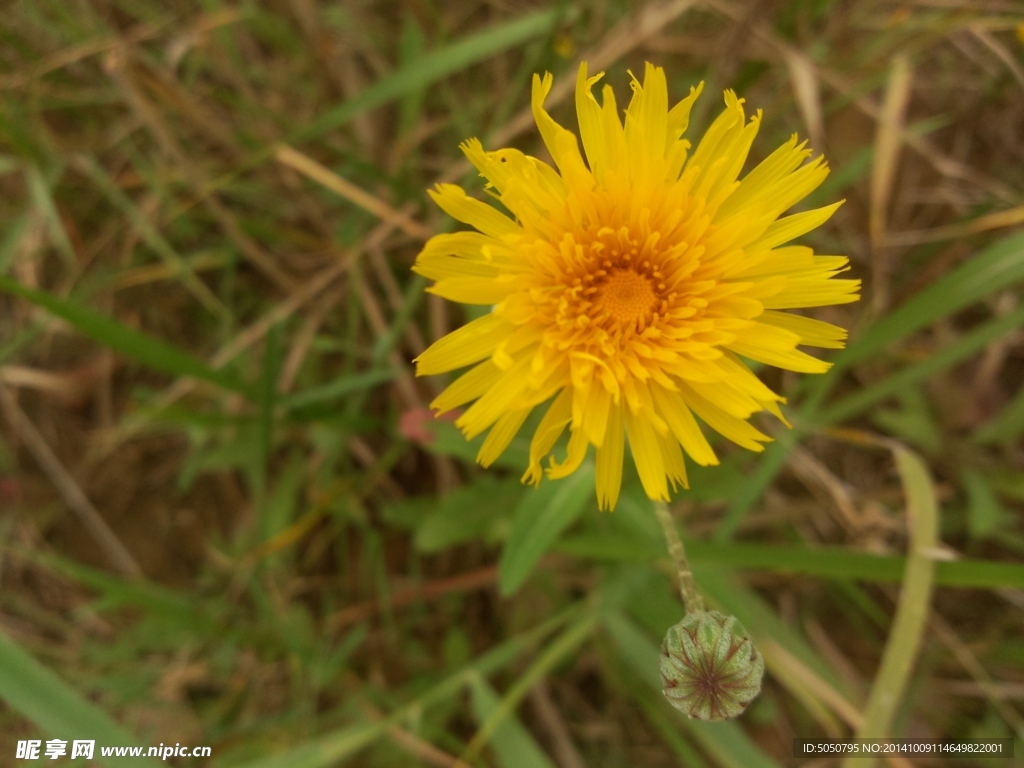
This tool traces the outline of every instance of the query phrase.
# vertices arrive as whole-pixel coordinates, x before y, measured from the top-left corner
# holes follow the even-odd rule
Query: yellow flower
[[[540,483],[542,463],[568,425],[570,432],[566,457],[545,469],[549,479],[564,478],[582,465],[590,445],[596,446],[596,487],[601,508],[614,508],[620,491],[625,437],[648,497],[669,500],[669,486],[687,485],[683,451],[700,466],[718,462],[695,417],[743,448],[759,452],[770,438],[748,423],[752,413],[767,410],[785,422],[778,404],[785,402],[750,371],[742,357],[799,372],[822,373],[830,365],[797,349],[798,345],[841,348],[847,332],[834,325],[778,310],[855,302],[860,281],[830,278],[847,269],[847,257],[815,255],[809,247],[785,244],[824,223],[841,203],[778,218],[822,183],[829,170],[821,157],[805,163],[812,152],[794,137],[738,181],[762,113],[746,121],[742,100],[726,90],[724,110],[691,153],[682,135],[702,84],[669,110],[665,71],[647,63],[643,86],[636,79],[623,126],[611,86],[604,86],[602,105],[590,93],[601,74],[588,79],[585,62],[577,74],[576,103],[586,165],[574,134],[557,124],[543,108],[554,78],[533,76],[532,108],[540,133],[558,169],[511,148],[487,153],[475,138],[460,147],[488,182],[488,190],[515,218],[468,196],[459,186],[443,184],[429,194],[446,213],[478,230],[434,236],[419,255],[413,270],[437,282],[428,290],[455,302],[495,306],[492,311],[442,338],[417,358],[417,375],[433,375],[473,365],[430,405],[442,413],[474,401],[456,422],[469,440],[490,429],[477,458],[487,467],[503,452],[533,409],[551,400],[533,437],[524,482]]]

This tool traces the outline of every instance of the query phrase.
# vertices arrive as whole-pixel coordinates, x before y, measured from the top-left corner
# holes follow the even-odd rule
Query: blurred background
[[[540,2],[244,0],[26,0],[4,4],[0,36],[0,765],[13,765],[17,740],[91,738],[104,745],[209,744],[213,757],[177,765],[311,768],[328,765],[529,768],[839,765],[835,758],[792,759],[792,738],[805,736],[996,737],[1024,737],[1024,334],[1024,7],[1015,0],[762,0]],[[673,504],[707,601],[744,622],[767,658],[765,690],[741,719],[720,725],[688,721],[663,702],[655,657],[663,635],[683,614],[658,524],[628,461],[623,498],[614,514],[598,513],[589,471],[536,490],[519,485],[527,444],[521,437],[491,471],[474,466],[476,447],[425,409],[445,380],[414,380],[409,360],[470,315],[432,297],[409,268],[425,238],[457,226],[429,203],[424,189],[442,179],[484,193],[456,146],[469,137],[547,157],[528,111],[531,73],[555,72],[552,114],[575,131],[571,89],[582,58],[627,100],[628,75],[649,60],[666,68],[673,102],[704,80],[688,136],[701,136],[729,87],[766,115],[748,169],[796,132],[829,159],[833,174],[805,205],[847,200],[829,224],[803,239],[822,253],[847,254],[865,286],[861,302],[807,313],[852,329],[828,376],[801,378],[766,368],[759,375],[788,398],[793,427],[759,456],[717,441],[721,467],[691,469],[691,488]],[[976,765],[982,760],[897,758],[888,765]]]

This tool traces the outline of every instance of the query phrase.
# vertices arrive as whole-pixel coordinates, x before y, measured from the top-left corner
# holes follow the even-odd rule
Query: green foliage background
[[[1023,737],[1024,638],[1024,304],[1024,10],[1015,2],[824,0],[507,3],[317,0],[20,0],[0,18],[0,685],[0,765],[12,764],[18,739],[93,738],[103,745],[212,745],[211,766],[670,766],[790,766],[793,737],[856,735],[976,738]],[[425,188],[443,179],[483,193],[456,146],[470,136],[544,156],[527,108],[531,73],[552,70],[558,88],[571,88],[580,58],[606,73],[621,96],[646,59],[665,66],[675,98],[705,80],[689,134],[701,135],[728,86],[766,114],[752,164],[797,131],[826,153],[834,173],[806,205],[847,199],[830,224],[805,239],[820,252],[848,254],[865,288],[862,302],[809,313],[851,329],[851,342],[821,378],[759,372],[788,398],[792,425],[760,456],[717,443],[722,466],[691,469],[691,488],[673,505],[708,603],[742,619],[767,658],[766,689],[740,720],[716,725],[685,720],[662,700],[655,657],[662,635],[683,615],[658,523],[633,474],[613,515],[597,512],[590,469],[536,490],[519,485],[528,438],[520,437],[491,471],[474,466],[475,446],[423,410],[445,382],[414,380],[409,359],[470,315],[427,295],[409,268],[424,237],[455,226],[427,203]],[[554,116],[574,127],[569,91],[555,91]]]

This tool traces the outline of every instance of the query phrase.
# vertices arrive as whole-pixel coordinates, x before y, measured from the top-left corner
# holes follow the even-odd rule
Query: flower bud
[[[672,705],[692,718],[716,721],[738,716],[761,690],[764,661],[744,628],[734,616],[726,616],[717,611],[701,611],[688,614],[680,622],[669,629],[663,644],[660,659],[660,668],[663,681],[663,693]]]

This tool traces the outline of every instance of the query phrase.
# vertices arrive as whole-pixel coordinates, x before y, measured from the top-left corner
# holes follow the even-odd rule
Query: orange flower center
[[[657,296],[648,278],[630,269],[620,269],[611,273],[600,290],[595,303],[598,308],[607,312],[610,317],[622,325],[627,325],[639,320],[645,319],[656,303]]]

